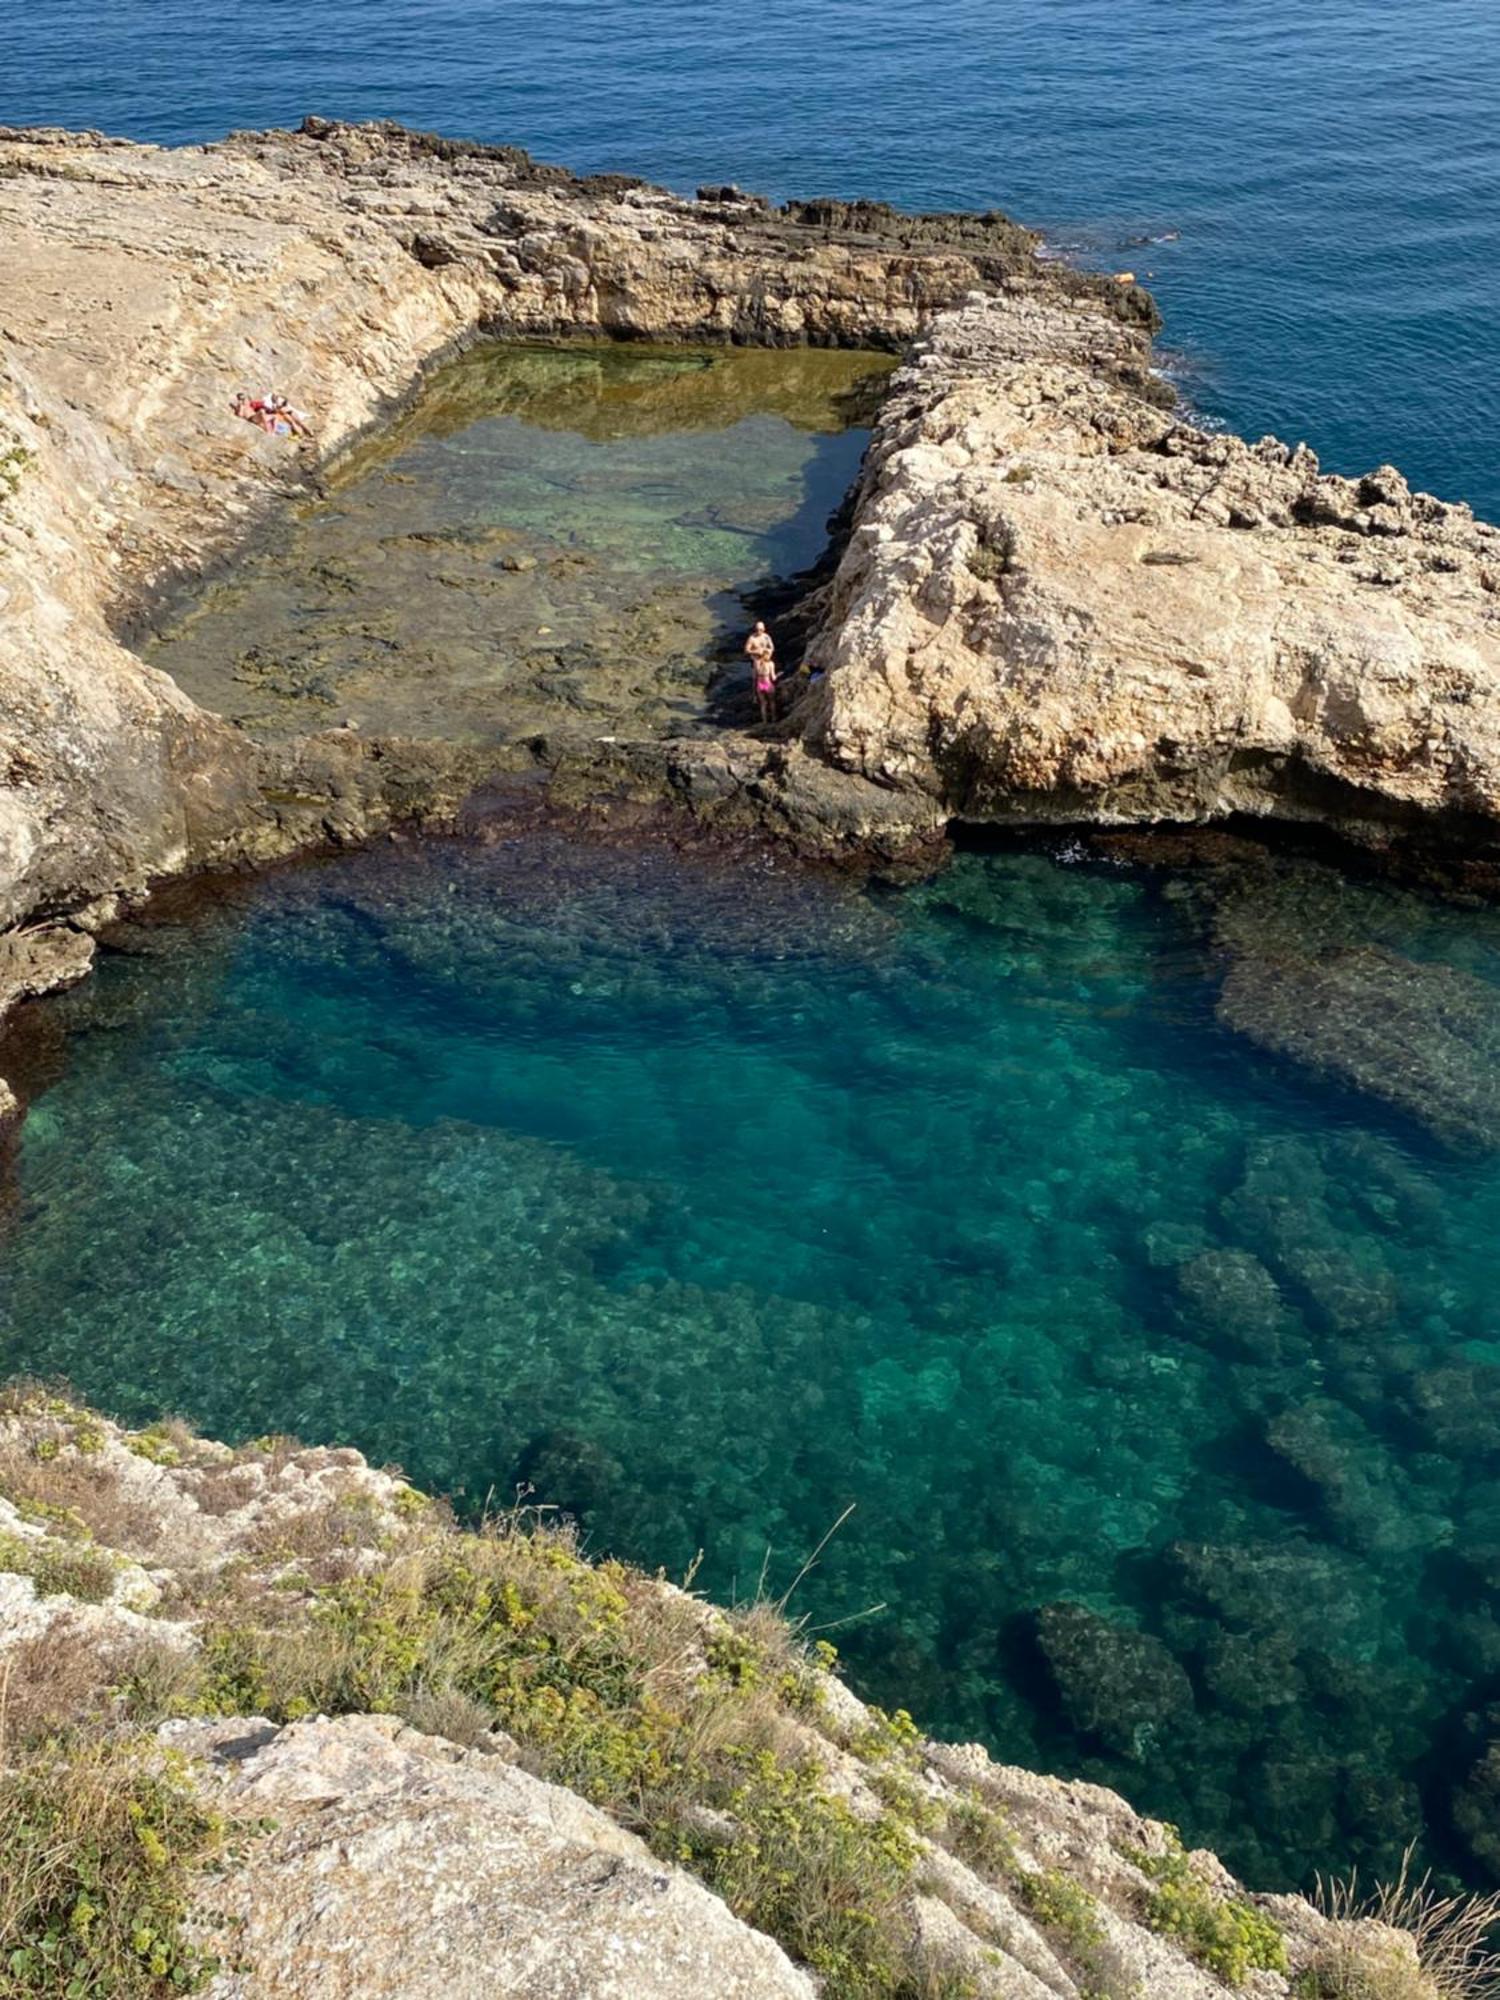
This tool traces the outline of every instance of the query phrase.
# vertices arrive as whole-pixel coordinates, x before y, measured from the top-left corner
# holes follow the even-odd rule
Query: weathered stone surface
[[[205,1793],[244,1823],[230,1859],[196,1884],[196,1927],[224,1965],[207,1991],[230,2000],[638,2000],[813,2000],[818,1982],[687,1873],[656,1859],[636,1835],[580,1797],[521,1768],[518,1744],[473,1701],[429,1702],[419,1730],[389,1715],[350,1714],[277,1725],[255,1716],[164,1724]],[[357,1452],[263,1443],[233,1451],[169,1424],[136,1434],[41,1393],[12,1397],[0,1418],[0,1646],[12,1721],[47,1701],[27,1680],[90,1653],[110,1686],[141,1646],[189,1660],[233,1591],[270,1591],[281,1619],[318,1615],[307,1573],[375,1583],[416,1516],[436,1520],[397,1476],[372,1470]],[[916,1982],[937,1992],[957,1979],[980,2000],[1215,2000],[1231,1990],[1154,1921],[1140,1857],[1169,1854],[1170,1835],[1109,1790],[994,1764],[981,1747],[927,1741],[893,1753],[889,1728],[838,1680],[817,1673],[814,1698],[780,1709],[781,1752],[864,1822],[883,1818],[915,1858],[899,1914]],[[1179,1706],[1142,1637],[1065,1621],[1071,1657],[1103,1673],[1114,1713],[1130,1722]],[[1257,1971],[1239,1991],[1281,2000],[1313,1962],[1352,1935],[1295,1899],[1253,1898],[1275,1912],[1288,1940],[1288,1972]],[[36,1585],[38,1552],[78,1554],[81,1528],[115,1564],[114,1587],[97,1603]],[[1236,1550],[1185,1551],[1184,1572],[1238,1617],[1242,1595],[1262,1596],[1278,1553],[1236,1569]],[[663,1581],[633,1574],[630,1585],[706,1641],[728,1630],[722,1614]],[[1244,1896],[1210,1853],[1185,1859],[1209,1896]],[[1323,1621],[1327,1607],[1306,1591],[1309,1615]],[[59,1498],[73,1518],[59,1540]],[[54,1511],[35,1505],[42,1482]]]
[[[879,427],[847,555],[819,607],[823,679],[804,694],[778,765],[757,742],[657,745],[628,779],[717,823],[791,836],[808,852],[914,854],[952,817],[1013,821],[1199,819],[1235,810],[1318,816],[1368,833],[1405,816],[1487,834],[1497,815],[1496,534],[1380,469],[1360,483],[1323,477],[1308,452],[1207,435],[1175,420],[1149,366],[1153,307],[1143,294],[1034,258],[1035,238],[1002,217],[903,217],[875,203],[765,203],[719,187],[695,204],[618,175],[578,179],[516,151],[312,120],[305,129],[171,151],[61,132],[0,133],[0,631],[0,927],[81,907],[205,863],[261,861],[312,843],[356,839],[394,818],[448,815],[476,776],[471,762],[425,745],[316,741],[271,758],[143,664],[120,638],[165,590],[227,558],[259,521],[316,482],[315,454],[230,417],[236,387],[280,388],[313,413],[324,458],[397,406],[430,361],[480,333],[898,346],[923,334]],[[607,791],[614,769],[568,781]]]
[[[206,1990],[220,2000],[325,2000],[357,1993],[365,2000],[696,2000],[711,1992],[730,2000],[812,2000],[817,1988],[771,1940],[736,1920],[719,1899],[586,1802],[499,1759],[416,1733],[389,1716],[349,1716],[276,1728],[250,1721],[168,1726],[167,1737],[210,1759],[228,1805],[277,1825],[256,1847],[254,1866],[204,1885],[216,1915],[210,1934],[228,1963],[242,1957],[253,1970],[221,1974]]]
[[[936,319],[895,383],[867,462],[853,536],[829,595],[816,651],[828,674],[806,723],[809,739],[842,767],[939,798],[947,814],[978,821],[1196,821],[1236,812],[1313,817],[1362,833],[1417,814],[1464,818],[1492,842],[1500,796],[1500,534],[1461,508],[1413,493],[1390,467],[1358,482],[1324,476],[1308,450],[1203,433],[1121,386],[1146,360],[1141,332],[1060,301],[1036,298],[972,303]]]

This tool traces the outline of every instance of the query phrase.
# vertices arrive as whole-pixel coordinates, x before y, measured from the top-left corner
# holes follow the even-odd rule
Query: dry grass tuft
[[[40,1457],[17,1439],[0,1439],[0,1492],[25,1514],[41,1518],[53,1533],[87,1534],[109,1549],[148,1559],[158,1553],[160,1525],[152,1507],[127,1493],[116,1469],[100,1456],[61,1446],[54,1455]]]
[[[111,1725],[123,1715],[150,1723],[181,1712],[197,1684],[197,1668],[191,1651],[171,1642],[90,1631],[79,1621],[63,1615],[35,1635],[17,1642],[0,1656],[0,1721],[12,1753],[31,1751],[64,1732],[88,1725]]]
[[[1500,1891],[1486,1895],[1443,1895],[1433,1887],[1430,1873],[1414,1878],[1408,1849],[1396,1880],[1364,1895],[1354,1875],[1346,1880],[1318,1879],[1313,1900],[1324,1916],[1346,1928],[1338,1940],[1324,1947],[1296,1987],[1300,2000],[1500,2000],[1500,1954],[1492,1942],[1500,1931]]]

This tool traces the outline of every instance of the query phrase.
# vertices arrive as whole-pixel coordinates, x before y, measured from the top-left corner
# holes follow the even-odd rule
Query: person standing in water
[[[758,707],[762,724],[776,720],[776,695],[777,675],[774,657],[774,643],[763,621],[757,620],[745,644],[744,650],[751,662]]]

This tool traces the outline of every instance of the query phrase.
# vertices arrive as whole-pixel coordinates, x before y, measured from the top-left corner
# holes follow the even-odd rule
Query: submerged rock
[[[1193,1711],[1193,1690],[1187,1674],[1161,1641],[1149,1634],[1114,1623],[1080,1604],[1064,1603],[1045,1606],[1036,1617],[1036,1639],[1051,1671],[1065,1712],[1074,1729],[1098,1738],[1116,1752],[1138,1758],[1146,1756],[1159,1730]]]
[[[1500,1147],[1500,995],[1486,983],[1450,966],[1418,963],[1374,948],[1355,948],[1316,958],[1240,959],[1226,976],[1217,1009],[1220,1022],[1262,1047],[1318,1071],[1410,1117],[1455,1151],[1486,1154]]]
[[[1184,1325],[1195,1337],[1202,1338],[1205,1332],[1221,1338],[1230,1352],[1249,1360],[1271,1363],[1280,1358],[1283,1343],[1293,1324],[1272,1274],[1248,1251],[1214,1247],[1178,1265],[1175,1275],[1185,1303]]]

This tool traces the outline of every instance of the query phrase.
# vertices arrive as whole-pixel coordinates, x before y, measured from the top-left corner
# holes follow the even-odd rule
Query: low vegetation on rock
[[[779,1604],[720,1611],[660,1577],[584,1554],[568,1524],[526,1507],[469,1526],[350,1451],[312,1451],[270,1438],[231,1451],[173,1425],[125,1433],[47,1391],[21,1386],[0,1404],[0,1994],[148,1997],[192,1990],[281,1993],[284,1985],[224,1984],[255,1977],[256,1941],[305,1890],[348,1811],[353,1852],[371,1815],[429,1825],[439,1771],[470,1801],[506,1784],[558,1802],[527,1837],[554,1843],[559,1813],[584,1830],[569,1836],[706,1884],[772,1956],[738,1992],[866,2000],[1201,1999],[1233,1989],[1344,2000],[1415,2000],[1474,1992],[1483,1926],[1445,1909],[1424,1935],[1421,1896],[1366,1915],[1348,1896],[1321,1911],[1296,1898],[1255,1898],[1110,1793],[994,1766],[982,1751],[927,1742],[909,1716],[866,1708],[837,1680],[832,1647],[811,1643]],[[487,1913],[477,1858],[444,1884],[457,1909]],[[369,1993],[443,1991],[408,1963],[402,1988],[370,1978]],[[348,1773],[373,1757],[378,1766],[374,1808]],[[265,1775],[273,1751],[295,1775],[279,1794]]]

